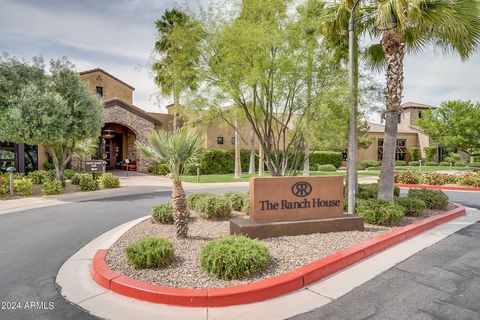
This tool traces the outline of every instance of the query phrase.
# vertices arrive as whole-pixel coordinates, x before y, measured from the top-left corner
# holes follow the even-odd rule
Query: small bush
[[[447,195],[443,192],[439,190],[421,189],[410,189],[408,193],[408,198],[417,198],[425,202],[427,208],[432,209],[444,209],[448,204],[448,199]]]
[[[101,187],[106,189],[115,188],[119,188],[120,186],[120,181],[119,177],[116,176],[111,173],[104,173],[106,174],[102,174],[99,179],[100,185]]]
[[[174,218],[173,207],[171,203],[167,203],[169,204],[158,204],[154,206],[151,210],[151,214],[153,219],[157,222],[161,223],[162,224],[173,224],[174,222]]]
[[[163,238],[147,237],[126,247],[125,251],[129,263],[137,269],[144,268],[159,268],[167,266],[172,261],[173,255],[173,246],[169,240]]]
[[[374,167],[380,166],[379,165],[379,161],[375,160],[364,160],[360,162],[365,168]]]
[[[417,184],[421,183],[422,179],[422,174],[416,171],[410,170],[406,170],[404,171],[395,171],[394,178],[395,183],[408,184]]]
[[[80,183],[81,176],[84,174],[81,173],[77,173],[73,175],[71,179],[71,184],[75,185],[79,185]]]
[[[334,165],[330,164],[322,164],[324,165],[319,164],[318,166],[317,164],[317,171],[335,172],[336,172],[337,168]]]
[[[196,209],[204,219],[221,219],[229,217],[232,211],[232,207],[230,201],[222,196],[216,195],[210,195],[212,196],[207,196],[201,199],[196,205]]]
[[[426,161],[425,166],[437,166],[440,165],[436,162],[427,162]]]
[[[422,175],[422,181],[427,184],[430,185],[443,185],[451,181],[450,176],[449,174],[446,174],[434,172],[430,172]]]
[[[358,191],[357,198],[366,200],[369,199],[376,199],[378,195],[378,184],[359,184],[358,187]],[[394,194],[395,196],[399,196],[400,192],[400,188],[396,187],[394,187]]]
[[[395,161],[395,165],[396,167],[399,166],[407,166],[407,163],[405,161],[397,160],[399,161]]]
[[[470,187],[480,187],[480,173],[476,172],[465,172],[457,177],[457,181],[459,185]]]
[[[48,180],[43,183],[41,189],[41,193],[44,195],[54,195],[61,194],[63,191],[62,182],[61,182],[57,180]]]
[[[4,195],[8,193],[9,186],[9,182],[8,178],[4,175],[0,173],[0,196]]]
[[[201,248],[200,259],[200,263],[203,270],[207,273],[215,276],[221,279],[228,280],[246,277],[255,272],[265,270],[267,266],[269,255],[267,247],[258,240],[253,240],[244,236],[226,236],[209,242]]]
[[[450,166],[450,163],[448,162],[441,162],[440,161],[439,166]]]
[[[25,177],[21,177],[17,179],[14,179],[14,190],[17,195],[24,196],[29,196],[33,194],[33,185],[32,180],[29,179]]]
[[[433,160],[433,159],[437,153],[438,147],[436,146],[427,146],[423,148],[426,155],[427,162],[432,162]]]
[[[54,164],[47,161],[45,162],[44,163],[44,167],[47,171],[52,170],[56,169],[55,168]]]
[[[150,167],[148,168],[148,172],[152,174],[158,175],[162,175],[164,176],[170,173],[170,172],[169,168],[167,164],[157,164],[156,166]]]
[[[203,198],[210,196],[214,196],[215,194],[207,192],[199,192],[201,193],[196,193],[190,194],[187,198],[188,207],[193,210],[198,211],[198,205]]]
[[[404,217],[405,213],[405,208],[398,204],[393,201],[382,201],[374,199],[366,200],[358,199],[356,205],[357,214],[363,217],[366,223],[377,225],[390,225],[400,220]]]
[[[365,165],[361,164],[363,163],[358,163],[357,166],[357,170],[365,170],[366,169]]]
[[[420,157],[420,148],[416,147],[411,147],[409,151],[410,151],[410,153],[412,161],[419,161]]]
[[[410,170],[412,169],[407,166],[397,166],[396,165],[395,170]]]
[[[41,170],[35,170],[37,171],[32,171],[28,173],[27,177],[31,180],[33,184],[42,184],[48,180],[49,180],[49,175],[47,171]]]
[[[410,166],[420,166],[420,162],[418,161],[411,161],[407,164]]]
[[[381,170],[381,166],[371,166],[373,167],[368,167],[367,170],[370,171],[379,171]]]
[[[245,195],[243,206],[241,211],[246,215],[250,215],[250,210],[251,212],[250,205],[250,198],[248,192],[247,195]]]
[[[325,164],[329,164],[333,165],[337,168],[338,168],[342,165],[343,157],[341,152],[325,151],[315,151],[311,153],[310,158],[310,164],[315,167],[316,166]]]
[[[476,168],[480,168],[480,163],[478,162],[470,162],[472,163],[468,163],[467,166],[469,167]]]
[[[426,208],[427,207],[424,201],[418,198],[398,197],[396,197],[395,200],[396,203],[405,208],[405,215],[410,216],[420,216]]]
[[[454,164],[455,167],[464,167],[466,166],[466,162],[464,161],[456,161]]]
[[[223,196],[230,201],[232,209],[233,210],[237,211],[241,211],[243,207],[245,195],[243,193],[234,191],[229,191],[231,192],[226,192]]]
[[[66,169],[64,170],[64,174],[63,178],[67,180],[71,180],[73,176],[77,173],[76,170],[72,169]]]
[[[98,181],[93,179],[92,175],[88,174],[82,174],[79,179],[79,184],[81,191],[94,191],[99,190],[99,185]]]

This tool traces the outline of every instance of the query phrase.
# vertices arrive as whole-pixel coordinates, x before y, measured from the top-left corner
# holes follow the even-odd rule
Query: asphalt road
[[[413,256],[327,305],[307,313],[290,318],[292,320],[316,320],[320,319],[349,320],[365,319],[394,320],[425,320],[429,319],[450,320],[480,320],[480,222],[477,222]],[[452,201],[456,201],[471,207],[480,208],[480,193],[467,193],[449,192],[449,196]]]
[[[62,264],[79,249],[99,235],[123,223],[148,214],[152,204],[169,201],[170,195],[168,191],[79,202],[0,215],[0,319],[93,319],[95,318],[66,301],[59,293],[55,284],[55,277]],[[470,206],[480,207],[480,193],[468,194],[452,193],[452,200],[464,203]],[[375,292],[367,294],[361,291],[362,303],[373,302]],[[320,313],[299,316],[297,319],[320,319]],[[388,271],[377,278],[387,286],[383,290],[390,291],[385,274],[392,272]],[[478,229],[468,232],[474,236],[478,245]],[[475,282],[471,285],[478,285],[479,272],[477,268]],[[339,299],[337,303],[349,298],[350,293],[343,298]],[[356,300],[347,304],[359,305]],[[331,314],[336,314],[335,309],[331,309]],[[335,319],[354,319],[344,317]],[[411,299],[413,303],[418,299]]]

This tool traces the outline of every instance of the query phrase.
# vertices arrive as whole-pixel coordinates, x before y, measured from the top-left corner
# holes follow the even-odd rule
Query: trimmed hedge
[[[99,178],[99,182],[101,187],[106,189],[115,188],[119,188],[120,186],[120,181],[119,177],[116,176],[111,173],[103,173]]]
[[[420,189],[410,189],[408,193],[408,198],[417,198],[425,202],[427,208],[432,209],[443,209],[447,207],[448,203],[448,196],[444,192],[440,190]]]
[[[158,204],[153,207],[152,206],[151,213],[152,217],[155,221],[160,223],[163,224],[173,224],[174,222],[174,218],[173,207],[171,203],[167,203],[169,204]]]
[[[231,204],[232,210],[239,211],[241,211],[244,205],[244,200],[245,196],[243,193],[234,191],[231,191],[227,192],[222,196],[229,200]]]
[[[469,167],[476,168],[480,168],[480,163],[478,162],[470,162],[472,163],[468,163],[467,166]]]
[[[97,180],[94,180],[94,179],[91,174],[81,174],[79,178],[79,184],[81,191],[94,191],[99,190],[99,184]]]
[[[421,183],[422,179],[422,175],[420,172],[411,170],[407,170],[403,171],[395,171],[394,176],[394,181],[395,183],[408,184],[417,184]]]
[[[480,173],[478,172],[465,172],[457,177],[457,181],[459,185],[470,187],[480,187]]]
[[[416,147],[411,147],[409,151],[410,151],[410,153],[412,161],[419,161],[420,157],[420,148]]]
[[[364,166],[366,168],[374,167],[378,167],[379,165],[379,161],[375,160],[364,160],[359,163]]]
[[[44,195],[55,195],[63,193],[63,191],[62,182],[61,182],[57,180],[46,180],[42,185],[41,189],[41,193]]]
[[[212,195],[210,196],[206,196],[201,199],[196,205],[197,210],[203,218],[208,219],[221,219],[228,218],[231,214],[232,210],[232,206],[230,201],[222,196],[216,195]]]
[[[198,193],[194,193],[187,196],[187,203],[189,208],[193,210],[198,211],[198,204],[206,197],[215,196],[215,194],[214,193],[206,192],[200,192]]]
[[[164,267],[171,263],[173,256],[173,246],[169,240],[164,238],[147,237],[126,247],[125,251],[128,261],[135,269],[152,268],[159,268]]]
[[[454,163],[454,166],[457,167],[464,167],[466,166],[466,162],[464,161],[458,161]]]
[[[408,165],[411,166],[420,166],[420,162],[418,161],[410,161]]]
[[[316,170],[317,168],[317,171],[334,172],[336,172],[337,168],[334,165],[330,164],[322,164],[324,165],[318,164]]]
[[[255,272],[265,270],[268,264],[269,256],[268,250],[266,246],[258,240],[254,240],[244,236],[226,236],[209,242],[201,248],[200,259],[200,264],[203,270],[207,273],[215,276],[221,279],[227,280],[244,278]]]
[[[358,215],[363,217],[366,223],[377,225],[390,225],[401,220],[405,214],[405,208],[398,204],[393,201],[382,201],[374,199],[364,200],[359,198],[356,203],[356,210]]]
[[[315,167],[316,166],[321,165],[330,164],[336,167],[337,168],[341,167],[343,159],[343,156],[341,152],[325,151],[315,151],[310,154],[310,165]]]
[[[407,166],[407,163],[405,161],[397,160],[396,162],[395,160],[395,164],[396,168],[398,166]]]
[[[427,207],[424,201],[418,198],[398,197],[396,197],[394,201],[398,204],[405,208],[405,215],[410,216],[420,216]]]
[[[440,165],[436,162],[427,162],[426,161],[425,166],[437,166]]]
[[[450,166],[450,163],[448,162],[441,162],[440,161],[439,166]]]
[[[378,195],[378,184],[374,183],[372,184],[359,184],[358,187],[358,191],[357,198],[366,200],[371,199],[376,199]],[[395,196],[399,196],[400,192],[400,188],[395,186],[394,189],[394,194]]]

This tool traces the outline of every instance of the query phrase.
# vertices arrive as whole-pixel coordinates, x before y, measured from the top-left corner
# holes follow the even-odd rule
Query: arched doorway
[[[102,134],[99,139],[98,158],[107,162],[106,166],[107,170],[121,169],[124,162],[127,158],[131,162],[138,160],[137,159],[135,145],[136,137],[136,133],[128,127],[124,125],[116,123],[106,123],[102,129]]]

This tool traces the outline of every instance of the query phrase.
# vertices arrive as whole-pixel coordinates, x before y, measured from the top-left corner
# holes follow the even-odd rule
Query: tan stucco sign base
[[[363,218],[344,214],[343,209],[343,176],[331,176],[327,177],[283,177],[261,178],[250,178],[250,219],[231,219],[230,224],[230,234],[244,234],[256,238],[263,238],[287,235],[294,235],[325,232],[356,230],[363,230]]]

